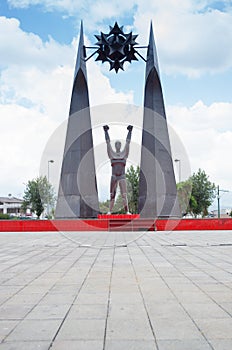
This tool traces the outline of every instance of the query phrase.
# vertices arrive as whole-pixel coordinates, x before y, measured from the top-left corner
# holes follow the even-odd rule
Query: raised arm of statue
[[[127,158],[129,154],[129,147],[131,140],[132,131],[133,127],[134,126],[130,125],[127,128],[128,132],[126,140],[126,143],[124,151],[125,151],[125,157]]]
[[[107,145],[107,153],[109,158],[112,159],[113,155],[113,151],[112,147],[110,143],[110,139],[108,131],[109,130],[109,126],[108,125],[104,125],[103,127],[105,134],[105,138]]]
[[[109,132],[108,134],[109,126],[108,125],[104,125],[103,128],[105,133],[105,137],[106,141],[110,141]]]

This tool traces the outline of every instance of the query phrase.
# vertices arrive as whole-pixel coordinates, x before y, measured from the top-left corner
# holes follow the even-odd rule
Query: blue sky
[[[10,193],[16,196],[23,193],[23,182],[38,175],[41,156],[46,143],[53,131],[67,118],[80,23],[83,19],[86,44],[92,44],[96,42],[94,35],[100,31],[107,32],[110,25],[117,21],[126,30],[139,35],[137,40],[141,46],[147,44],[150,23],[152,19],[154,28],[168,121],[178,134],[186,149],[193,172],[200,168],[205,170],[213,182],[223,188],[232,190],[230,152],[232,145],[232,15],[232,2],[228,0],[223,1],[201,0],[165,0],[161,1],[135,0],[122,1],[62,0],[0,0],[0,108],[1,128],[0,135],[5,152],[1,152],[0,161],[1,167],[0,190],[1,196]],[[115,102],[130,103],[141,106],[143,102],[144,64],[141,60],[128,66],[125,72],[114,73],[108,71],[108,65],[97,63],[93,59],[87,64],[92,105]],[[222,206],[232,206],[232,195],[224,194]],[[181,155],[173,154],[174,159]],[[145,51],[140,52],[145,55]]]

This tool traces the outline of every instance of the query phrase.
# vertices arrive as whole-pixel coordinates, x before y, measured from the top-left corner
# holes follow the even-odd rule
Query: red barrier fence
[[[0,220],[0,232],[40,232],[63,231],[108,231],[108,224],[106,220]]]
[[[232,230],[232,219],[230,218],[228,218],[223,219],[193,219],[171,220],[173,219],[165,220],[157,220],[156,223],[156,228],[158,231],[162,231],[166,230],[167,231],[171,230],[180,231],[185,230],[183,231],[204,230]]]
[[[210,230],[232,230],[232,218],[220,219],[184,219],[180,220],[174,219],[165,220],[161,219],[156,220],[152,219],[142,219],[136,218],[132,220],[125,218],[113,218],[111,219],[100,219],[78,220],[0,220],[0,232],[40,232],[63,231],[137,231],[148,230],[152,231],[156,230],[159,231],[175,231]]]

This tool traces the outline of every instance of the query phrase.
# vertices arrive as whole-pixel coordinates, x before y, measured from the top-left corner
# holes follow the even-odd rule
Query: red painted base
[[[0,220],[0,232],[35,232],[66,231],[141,231],[147,230],[152,231],[181,231],[204,230],[232,230],[232,219],[185,219],[179,220],[175,219],[166,220],[160,219],[156,220],[152,219],[142,219],[138,217],[132,218],[131,216],[128,218],[123,218],[116,216],[118,217],[110,217],[100,219],[78,220],[11,220]]]

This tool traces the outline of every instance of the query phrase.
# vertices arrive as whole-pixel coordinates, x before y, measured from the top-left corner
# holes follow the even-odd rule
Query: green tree
[[[99,208],[101,213],[105,213],[109,212],[110,201],[107,199],[106,201],[100,202],[99,203]]]
[[[194,213],[197,211],[197,205],[198,205],[196,200],[194,196],[191,194],[189,201],[189,204],[187,209],[187,213],[190,213],[196,216]]]
[[[192,193],[192,183],[191,178],[187,179],[189,180],[183,181],[177,184],[177,191],[178,199],[182,215],[188,214],[189,213],[193,214],[197,207],[197,203]]]
[[[194,207],[192,211],[195,216],[201,214],[203,218],[204,216],[208,215],[208,207],[212,204],[214,199],[216,196],[216,187],[214,183],[210,182],[209,177],[205,172],[204,170],[199,169],[197,173],[195,173],[191,176],[192,188],[192,195],[195,199],[197,204],[195,208]]]
[[[25,212],[27,208],[31,208],[32,212],[36,213],[37,217],[38,218],[39,218],[47,206],[54,206],[55,200],[55,194],[53,186],[49,183],[46,177],[47,176],[41,176],[27,182],[26,189],[24,192],[22,208]]]
[[[123,202],[122,198],[121,193],[118,193],[117,197],[116,198],[113,210],[113,213],[118,214],[125,214],[126,212],[123,206]]]
[[[178,199],[182,215],[183,214],[185,214],[189,212],[190,203],[191,197],[192,187],[192,183],[190,179],[183,181],[177,184],[177,189]]]
[[[198,215],[202,215],[202,218],[208,214],[208,208],[212,203],[216,195],[216,189],[215,184],[210,182],[209,177],[204,170],[199,169],[197,173],[195,173],[187,180],[178,184],[177,185],[177,190],[179,202],[182,213],[190,213],[196,217]]]
[[[139,186],[139,180],[140,168],[139,166],[135,167],[134,167],[131,165],[128,170],[127,169],[126,175],[128,190],[128,201],[130,212],[136,214],[138,211],[138,206]]]

